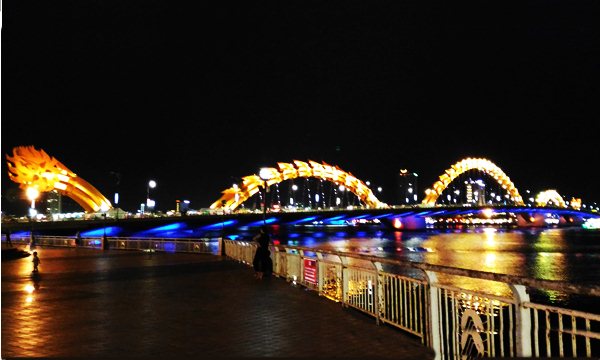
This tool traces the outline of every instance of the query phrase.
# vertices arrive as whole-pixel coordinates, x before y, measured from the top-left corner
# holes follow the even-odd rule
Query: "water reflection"
[[[26,305],[29,305],[33,303],[35,299],[35,296],[36,292],[40,290],[40,287],[41,275],[40,275],[36,273],[32,273],[30,277],[31,281],[31,282],[27,284],[23,287],[23,291],[26,293],[25,302]]]
[[[489,228],[438,230],[416,232],[386,231],[379,230],[340,233],[339,229],[328,232],[320,228],[318,237],[309,230],[281,229],[272,237],[282,244],[312,247],[337,251],[358,253],[475,270],[551,280],[560,280],[578,283],[600,283],[600,232],[592,232],[573,228],[551,229],[515,229]],[[466,278],[453,277],[444,280],[467,288],[480,289],[484,288],[495,295],[510,295],[508,288],[504,285],[494,282],[483,283]],[[548,292],[543,295],[550,299],[560,299],[560,294]]]

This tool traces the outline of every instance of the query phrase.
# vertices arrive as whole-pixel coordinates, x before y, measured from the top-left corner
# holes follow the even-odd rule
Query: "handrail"
[[[596,296],[600,293],[597,285],[585,285],[502,274],[395,259],[298,246],[274,245],[271,253],[275,275],[315,291],[326,298],[339,302],[345,307],[351,307],[374,317],[378,324],[382,322],[419,337],[423,343],[435,350],[437,360],[453,360],[461,358],[500,357],[533,357],[571,354],[590,357],[600,352],[600,315],[587,312],[531,302],[526,286]],[[459,282],[449,284],[438,281],[439,274],[455,275],[474,279],[501,282],[510,289],[511,295],[493,295],[485,286],[470,289]],[[251,265],[256,244],[225,239],[225,256]],[[420,279],[418,275],[399,275],[402,268],[416,269],[423,273],[425,280]],[[387,270],[383,268],[383,264],[396,265]],[[350,259],[362,260],[353,263]]]
[[[567,292],[580,295],[596,296],[600,296],[600,285],[590,284],[581,285],[559,280],[536,279],[518,275],[500,274],[478,270],[474,270],[442,265],[431,264],[401,259],[393,259],[361,254],[341,252],[324,249],[317,249],[299,246],[277,245],[279,249],[292,249],[313,252],[317,252],[325,254],[355,258],[372,262],[377,262],[392,265],[401,265],[426,271],[430,271],[441,272],[452,275],[463,276],[481,279],[547,289]]]

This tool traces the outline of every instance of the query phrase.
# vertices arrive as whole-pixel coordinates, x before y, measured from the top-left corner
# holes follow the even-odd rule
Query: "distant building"
[[[51,190],[53,191],[48,192],[46,198],[46,203],[47,213],[50,214],[57,214],[62,213],[62,195],[55,190]]]
[[[474,181],[471,179],[467,180],[469,181],[465,181],[466,187],[466,200],[467,204],[472,204],[481,206],[486,205],[485,188],[485,183],[481,179]]]
[[[419,200],[417,195],[418,193],[418,174],[416,173],[410,172],[406,169],[400,169],[398,177],[398,187],[399,205],[405,205],[416,204]]]

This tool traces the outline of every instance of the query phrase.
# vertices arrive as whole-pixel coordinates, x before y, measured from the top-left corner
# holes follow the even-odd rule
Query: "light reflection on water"
[[[511,230],[507,229],[479,228],[464,230],[434,230],[418,232],[381,231],[381,230],[341,233],[337,230],[329,232],[320,228],[317,237],[314,231],[277,228],[272,235],[273,239],[285,244],[386,257],[489,272],[523,276],[541,279],[568,281],[574,283],[600,284],[600,232],[576,228]],[[505,285],[486,281],[486,290],[498,295],[506,295],[510,293]],[[455,285],[470,288],[481,288],[481,282],[474,283],[468,278],[454,277],[450,281]],[[565,299],[564,295],[556,292],[544,292],[546,297],[551,300],[560,301]]]

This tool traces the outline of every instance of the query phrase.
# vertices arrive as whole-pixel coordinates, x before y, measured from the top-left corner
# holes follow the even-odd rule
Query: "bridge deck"
[[[253,279],[251,268],[233,261],[210,255],[151,253],[109,250],[38,248],[41,260],[39,275],[32,275],[31,257],[2,261],[2,358],[23,357],[106,357],[181,358],[215,357],[244,358],[260,357],[363,358],[433,359],[433,353],[414,338],[386,325],[377,326],[372,318],[336,303],[275,277],[262,281]],[[38,288],[30,294],[23,289],[29,284]]]

